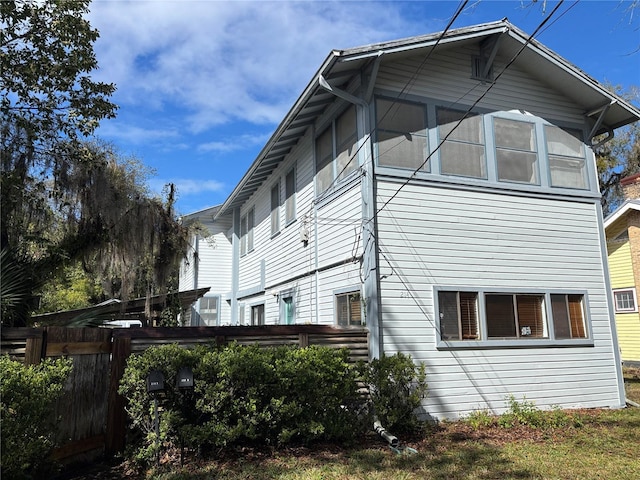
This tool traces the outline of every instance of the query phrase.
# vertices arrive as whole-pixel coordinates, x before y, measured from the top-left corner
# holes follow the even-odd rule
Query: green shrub
[[[462,419],[472,427],[472,428],[477,429],[484,427],[488,427],[492,426],[496,424],[496,416],[492,414],[489,410],[485,409],[478,409],[480,410],[475,410]]]
[[[131,420],[132,431],[137,433],[132,458],[142,463],[151,461],[158,453],[157,445],[178,444],[194,448],[222,447],[236,443],[252,443],[280,445],[330,439],[349,440],[359,432],[358,414],[362,401],[357,391],[357,371],[348,361],[348,351],[315,346],[304,348],[286,346],[270,348],[233,344],[225,347],[199,347],[193,350],[171,345],[150,348],[141,354],[130,357],[118,391],[128,399],[127,412]],[[146,392],[146,376],[155,369],[162,371],[165,377],[165,391],[158,396],[160,407],[160,439],[155,435],[153,396]],[[175,388],[175,374],[182,365],[193,368],[195,388],[190,396]]]
[[[387,430],[399,433],[416,431],[421,425],[415,414],[427,392],[426,373],[424,364],[415,364],[410,355],[398,353],[392,356],[385,355],[368,363],[360,363],[362,380],[370,387],[370,410],[380,421]]]
[[[150,461],[158,454],[158,447],[168,442],[179,444],[188,441],[189,422],[193,423],[194,408],[191,396],[176,387],[176,376],[179,369],[186,366],[195,369],[200,357],[206,352],[205,346],[192,349],[182,348],[177,343],[148,348],[142,355],[131,355],[128,359],[124,374],[120,382],[119,393],[127,399],[126,411],[130,421],[130,431],[129,446],[134,450],[131,454],[133,459],[142,463]],[[164,391],[157,395],[159,406],[159,438],[157,438],[154,427],[155,422],[154,395],[147,392],[146,378],[154,370],[160,370],[164,376]]]
[[[57,420],[54,416],[53,408],[62,391],[72,367],[72,361],[66,359],[46,360],[37,365],[26,366],[3,355],[0,359],[1,477],[10,479],[40,478],[53,466],[48,459],[55,445],[55,440]]]

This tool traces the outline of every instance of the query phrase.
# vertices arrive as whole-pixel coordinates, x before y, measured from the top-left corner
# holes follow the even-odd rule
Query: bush
[[[119,390],[128,400],[127,410],[134,429],[140,436],[133,459],[144,462],[152,460],[158,452],[156,444],[177,443],[195,448],[225,446],[240,442],[279,445],[331,439],[348,440],[360,431],[357,416],[361,402],[357,389],[357,370],[348,363],[348,351],[314,346],[303,348],[285,346],[272,348],[232,344],[223,348],[202,347],[192,350],[170,345],[150,348],[142,354],[130,357]],[[164,372],[166,390],[158,397],[161,405],[160,438],[156,438],[154,427],[153,397],[146,392],[146,377],[155,368]],[[179,366],[193,367],[195,388],[191,396],[177,390],[174,379]]]
[[[421,425],[415,414],[427,392],[426,373],[424,364],[415,365],[410,355],[398,353],[392,356],[385,355],[368,363],[360,363],[362,380],[370,387],[370,400],[369,409],[380,421],[387,430],[399,433],[416,431]]]
[[[26,366],[3,355],[0,359],[0,403],[1,425],[1,478],[22,479],[43,477],[52,466],[49,457],[55,445],[55,440],[57,420],[54,416],[53,408],[62,391],[72,367],[72,361],[67,359],[46,360],[37,365]]]

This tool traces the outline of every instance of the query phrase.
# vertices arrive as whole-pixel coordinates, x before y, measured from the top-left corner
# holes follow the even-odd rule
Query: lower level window
[[[337,294],[336,297],[337,319],[338,325],[345,326],[358,326],[362,325],[362,316],[360,296],[360,292],[353,292],[351,293]]]
[[[206,296],[201,298],[200,303],[200,310],[199,312],[201,323],[207,326],[214,326],[218,325],[219,315],[219,297],[208,297]]]
[[[291,296],[284,296],[281,298],[280,311],[280,316],[282,324],[287,325],[291,325],[295,324],[295,310],[294,297],[290,295]]]
[[[265,313],[264,304],[259,304],[261,305],[256,305],[251,307],[251,325],[254,326],[265,325]]]
[[[568,339],[587,339],[586,319],[583,294],[539,293],[521,293],[437,290],[440,337],[442,341],[549,339],[563,340]]]

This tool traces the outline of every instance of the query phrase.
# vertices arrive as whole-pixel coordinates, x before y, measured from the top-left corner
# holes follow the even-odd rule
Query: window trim
[[[199,299],[198,306],[198,324],[205,326],[220,326],[220,319],[221,295],[205,295]],[[203,300],[207,299],[205,300],[216,299],[216,311],[215,318],[212,324],[206,323],[203,318],[202,314],[203,306]]]
[[[270,190],[270,224],[271,236],[272,238],[276,236],[280,233],[281,229],[280,213],[281,201],[281,187],[280,179],[278,179],[272,186]],[[274,191],[276,195],[276,201],[274,206]]]
[[[297,183],[297,175],[296,166],[294,165],[286,172],[284,181],[285,187],[285,227],[296,221],[297,216],[296,205]],[[290,193],[288,190],[288,181],[290,174],[293,178],[293,183],[292,187],[293,189]],[[290,211],[292,212],[290,218],[289,215]]]
[[[349,104],[343,108],[327,123],[322,127],[314,137],[313,151],[314,159],[314,190],[316,199],[322,197],[337,189],[339,185],[345,183],[355,175],[360,166],[360,149],[358,148],[360,143],[358,124],[358,110],[355,105]],[[347,114],[350,109],[353,109],[355,122],[354,139],[355,154],[347,164],[355,164],[348,169],[344,169],[344,172],[338,170],[338,162],[341,152],[338,151],[341,146],[338,143],[339,132],[337,127],[339,122]],[[320,191],[318,183],[318,167],[320,159],[318,153],[318,140],[328,133],[331,141],[331,154],[330,158],[323,167],[331,166],[331,180],[326,188]]]
[[[574,347],[594,346],[590,316],[588,292],[584,290],[558,289],[550,290],[515,288],[500,288],[443,286],[438,285],[433,287],[434,324],[436,337],[436,350],[477,349],[528,348],[569,346]],[[524,337],[511,339],[494,339],[488,337],[485,297],[486,294],[525,295],[544,295],[544,312],[546,323],[545,327],[548,333],[548,338],[528,338]],[[439,316],[440,309],[438,295],[440,291],[477,292],[478,340],[442,340],[441,331]],[[585,338],[556,339],[551,306],[551,295],[578,295],[582,296]]]
[[[425,105],[427,110],[427,135],[430,148],[427,154],[430,171],[420,170],[416,172],[392,166],[377,166],[377,174],[392,177],[428,179],[440,183],[461,185],[462,187],[487,188],[512,191],[516,190],[528,193],[597,199],[601,196],[597,190],[597,173],[595,169],[594,155],[588,144],[582,140],[583,156],[578,159],[584,163],[584,172],[585,188],[553,186],[551,180],[551,166],[544,126],[557,127],[569,132],[575,132],[579,138],[585,138],[588,132],[584,124],[558,119],[547,119],[524,111],[512,110],[497,111],[484,108],[473,108],[470,114],[483,116],[482,126],[484,133],[485,176],[481,177],[442,173],[441,150],[441,138],[438,131],[437,112],[439,108],[452,109],[451,105],[434,98],[415,95],[408,95],[403,101]],[[532,123],[536,131],[535,143],[537,155],[537,183],[502,181],[498,180],[497,164],[493,124],[494,118],[499,118]],[[381,89],[374,98],[391,99],[398,97],[390,91]],[[459,104],[454,110],[466,111],[469,105]],[[377,163],[377,138],[374,144],[374,155]],[[375,115],[375,108],[371,106],[371,115]]]
[[[638,305],[636,287],[628,287],[626,288],[617,288],[612,290],[613,296],[613,302],[614,310],[616,314],[634,313],[638,313]],[[616,295],[624,292],[631,292],[633,301],[633,308],[629,309],[619,309],[617,300]]]
[[[347,287],[333,291],[333,296],[334,324],[341,327],[348,328],[361,327],[366,325],[364,310],[362,302],[362,293],[360,288],[348,287]],[[360,298],[359,304],[360,306],[360,324],[356,325],[351,325],[350,320],[348,325],[342,325],[339,323],[338,298],[346,296],[354,295],[357,294]]]
[[[255,207],[252,206],[245,214],[241,216],[240,223],[240,256],[243,257],[254,250],[254,239],[255,217]]]

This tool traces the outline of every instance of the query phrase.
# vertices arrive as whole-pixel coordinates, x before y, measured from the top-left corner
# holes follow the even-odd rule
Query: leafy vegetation
[[[143,354],[130,357],[119,390],[128,400],[127,411],[133,428],[131,457],[138,463],[150,463],[163,450],[178,446],[200,451],[243,446],[267,445],[277,449],[289,445],[306,445],[322,441],[351,442],[372,426],[372,407],[380,411],[380,420],[390,421],[397,432],[415,430],[418,423],[414,412],[426,388],[424,368],[414,364],[410,356],[400,354],[383,358],[376,362],[356,366],[348,362],[348,350],[314,346],[303,348],[285,346],[269,348],[233,344],[222,348],[200,346],[189,350],[172,344],[148,349]],[[165,390],[157,397],[160,405],[159,437],[155,434],[153,396],[146,392],[146,378],[154,370],[163,371]],[[192,368],[196,388],[192,391],[179,390],[175,380],[179,367]],[[359,383],[363,378],[375,393],[373,403],[359,391]]]
[[[14,479],[41,478],[51,467],[49,456],[55,445],[56,423],[53,413],[53,408],[57,397],[61,394],[66,380],[71,370],[71,359],[47,360],[35,366],[26,366],[19,362],[11,360],[7,355],[1,355],[0,360],[0,370],[1,456],[1,477]]]

